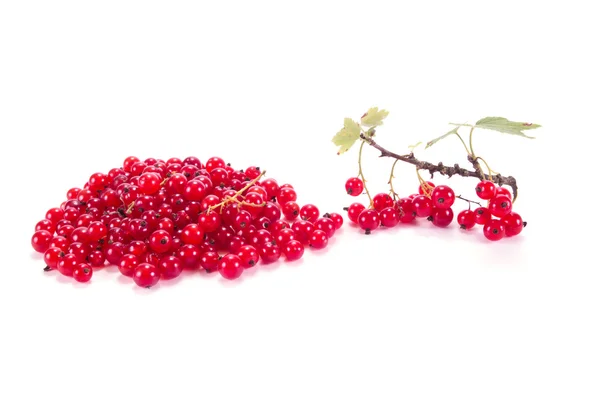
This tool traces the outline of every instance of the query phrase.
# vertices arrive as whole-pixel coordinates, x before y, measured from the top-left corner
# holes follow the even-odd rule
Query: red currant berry
[[[136,255],[132,254],[124,254],[120,260],[117,265],[120,272],[125,276],[129,277],[133,276],[135,270],[140,263],[139,259]]]
[[[277,220],[271,224],[269,228],[270,232],[274,235],[283,229],[289,228],[291,227],[289,223],[285,221],[281,220]]]
[[[276,198],[277,195],[279,191],[279,186],[276,180],[272,178],[268,178],[264,180],[259,184],[266,190],[267,194],[266,198],[271,200],[275,198]]]
[[[436,186],[435,184],[429,181],[426,181],[426,182],[420,185],[418,189],[418,194],[428,196],[426,195],[431,195],[431,194],[433,190]]]
[[[226,164],[222,158],[216,157],[212,157],[207,160],[205,167],[206,171],[209,173],[216,168],[225,168]]]
[[[391,196],[385,193],[377,193],[373,198],[373,208],[378,212],[385,208],[392,207],[394,206],[394,202]]]
[[[198,180],[192,180],[187,182],[183,195],[184,199],[190,201],[201,201],[205,198],[208,193],[208,191],[205,184]]]
[[[157,265],[161,275],[161,278],[166,279],[173,279],[177,277],[182,273],[183,267],[180,259],[176,257],[172,256],[166,256],[161,258]]]
[[[297,260],[301,258],[304,252],[304,248],[303,244],[296,240],[291,240],[287,242],[283,248],[283,253],[288,261],[293,261]]]
[[[187,224],[183,229],[181,233],[181,241],[186,244],[200,245],[204,239],[204,233],[201,227],[197,224]]]
[[[188,244],[180,247],[175,253],[175,254],[180,261],[183,268],[190,269],[196,269],[200,266],[201,253],[198,247],[194,245]]]
[[[286,187],[281,187],[277,196],[277,202],[282,206],[291,201],[296,201],[297,199],[297,195],[296,191],[292,188]]]
[[[85,283],[90,281],[92,277],[93,273],[93,271],[90,265],[85,263],[79,263],[73,270],[73,275],[74,279],[78,282]]]
[[[245,170],[245,174],[248,179],[252,180],[259,177],[261,172],[259,167],[254,166],[250,166]]]
[[[364,188],[364,184],[362,180],[356,177],[352,177],[347,180],[345,186],[346,191],[348,195],[354,196],[358,196],[363,192]]]
[[[428,218],[430,218],[434,226],[441,227],[446,227],[450,225],[452,221],[454,216],[452,208],[435,208],[432,213],[432,215]]]
[[[524,226],[524,223],[520,215],[514,212],[510,212],[510,213],[504,216],[501,220],[505,227],[505,237],[511,237],[517,235],[521,232]]]
[[[219,261],[218,266],[218,270],[222,277],[226,279],[231,280],[238,278],[243,274],[244,268],[242,265],[241,259],[236,255],[232,254],[227,254]]]
[[[219,267],[219,262],[221,258],[217,252],[212,251],[208,251],[201,254],[199,266],[200,265],[207,273],[211,273],[217,271]]]
[[[49,247],[44,254],[44,261],[48,267],[52,269],[56,269],[59,261],[65,254],[60,248],[56,247]]]
[[[45,230],[37,230],[33,235],[31,241],[32,246],[35,251],[40,253],[44,253],[50,247],[50,243],[53,237],[51,233]]]
[[[359,203],[352,203],[346,210],[348,214],[348,217],[351,222],[358,223],[359,216],[364,209],[366,208],[363,204]]]
[[[505,226],[501,220],[491,219],[484,225],[483,230],[484,236],[491,241],[497,241],[501,239],[505,236]]]
[[[291,228],[294,232],[296,240],[297,240],[304,244],[308,244],[311,235],[314,230],[314,224],[308,221],[300,220],[293,223]]]
[[[133,165],[134,164],[140,161],[139,158],[138,158],[134,156],[130,156],[125,159],[123,163],[123,170],[126,172],[130,172]]]
[[[301,219],[309,221],[313,223],[319,218],[320,213],[318,209],[315,205],[311,204],[306,204],[300,208],[300,215]]]
[[[70,244],[69,240],[62,236],[54,236],[50,241],[50,246],[48,247],[57,247],[61,249],[65,254],[68,250],[69,244]]]
[[[413,199],[407,198],[403,198],[397,201],[397,207],[400,215],[399,220],[403,223],[410,223],[415,220],[417,214],[413,203]]]
[[[281,254],[281,250],[276,244],[270,243],[266,243],[260,247],[259,252],[261,259],[265,264],[272,263],[276,261],[280,258]]]
[[[262,210],[262,215],[263,217],[268,219],[270,223],[273,223],[281,218],[281,210],[279,205],[268,200]]]
[[[493,182],[486,180],[482,181],[480,181],[476,186],[476,193],[479,198],[486,200],[492,199],[496,194],[496,186]]]
[[[298,204],[294,201],[290,201],[284,204],[283,204],[281,209],[284,216],[287,220],[291,221],[295,220],[298,216],[300,212],[300,208]]]
[[[509,197],[503,195],[501,196],[497,196],[490,201],[489,205],[489,209],[492,215],[496,217],[501,218],[505,216],[511,212],[512,208],[512,202]]]
[[[334,225],[336,230],[340,229],[343,225],[344,220],[343,219],[342,215],[341,215],[337,213],[328,213],[324,215],[324,217],[329,218],[333,221]]]
[[[44,230],[48,231],[52,234],[55,230],[54,224],[49,220],[45,219],[38,222],[35,227],[35,231]]]
[[[453,190],[448,186],[444,185],[440,185],[435,187],[432,192],[431,197],[434,206],[439,209],[446,209],[450,208],[453,204],[455,200],[455,194]]]
[[[101,222],[97,221],[95,221],[91,223],[87,229],[87,234],[90,241],[94,242],[98,241],[103,238],[108,234],[108,230],[105,225]]]
[[[149,195],[153,195],[159,191],[161,187],[161,182],[162,180],[159,174],[153,173],[143,173],[139,179],[139,187],[142,193]]]
[[[213,232],[217,230],[221,224],[221,216],[216,212],[211,210],[211,211],[206,212],[199,215],[198,222],[199,225],[205,233]]]
[[[47,211],[45,218],[46,219],[50,221],[55,225],[56,223],[62,219],[64,219],[64,210],[63,210],[59,208],[52,208]]]
[[[433,204],[430,198],[424,195],[417,195],[412,200],[413,207],[417,217],[426,218],[430,216],[432,212],[433,208]]]
[[[461,229],[465,229],[466,230],[470,229],[474,227],[476,223],[476,215],[474,211],[468,210],[462,210],[457,216],[457,221],[460,226]]]
[[[103,252],[100,250],[95,250],[90,252],[86,258],[86,261],[93,267],[101,267],[105,265],[106,259]]]
[[[133,277],[134,282],[139,286],[145,288],[150,288],[158,283],[160,279],[160,272],[157,266],[148,263],[142,263],[137,266],[134,272]]]
[[[68,276],[72,276],[74,270],[77,265],[81,263],[74,254],[66,254],[57,262],[57,270],[63,275]]]
[[[185,190],[188,180],[185,175],[178,173],[174,173],[169,177],[165,183],[165,187],[167,194],[171,195],[178,194],[183,194]]]
[[[312,233],[309,239],[309,245],[311,248],[318,249],[322,249],[326,247],[328,243],[328,238],[327,234],[323,231],[321,230],[315,229]]]
[[[149,239],[148,244],[151,250],[156,253],[164,253],[170,250],[172,245],[172,239],[171,234],[164,230],[156,230],[151,234]]]
[[[237,252],[237,256],[240,258],[241,264],[244,268],[249,268],[254,266],[258,263],[259,259],[259,254],[255,247],[249,245],[245,245],[240,247]]]
[[[324,217],[317,219],[314,224],[316,230],[320,230],[325,232],[326,233],[328,238],[330,238],[334,236],[336,229],[334,222],[330,218]]]
[[[381,225],[389,228],[394,227],[400,222],[400,215],[397,209],[393,207],[387,207],[379,212],[381,221]]]
[[[507,188],[503,187],[497,187],[496,190],[495,197],[503,195],[508,197],[512,202],[512,194]]]
[[[286,228],[279,231],[274,238],[277,245],[281,247],[285,245],[288,241],[295,240],[296,236],[295,232],[291,229],[290,228]]]
[[[360,214],[358,220],[358,224],[361,229],[365,230],[365,234],[369,234],[374,230],[378,228],[380,224],[380,218],[379,214],[376,210],[370,209],[364,209]]]
[[[488,208],[484,207],[480,207],[474,210],[476,224],[483,225],[484,225],[490,220],[492,216],[491,213]]]

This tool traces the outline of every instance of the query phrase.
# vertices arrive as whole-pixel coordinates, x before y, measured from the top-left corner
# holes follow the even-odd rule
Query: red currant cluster
[[[425,218],[438,227],[448,227],[454,219],[453,205],[457,198],[469,202],[469,209],[461,211],[456,218],[461,229],[472,229],[476,224],[483,225],[484,236],[488,239],[494,241],[519,234],[525,225],[520,216],[512,210],[512,195],[505,187],[499,187],[490,181],[480,181],[476,187],[476,193],[481,199],[489,200],[487,207],[481,206],[474,210],[470,210],[470,204],[475,202],[457,196],[451,187],[444,185],[435,186],[432,182],[423,182],[419,187],[418,193],[412,194],[408,197],[395,199],[387,193],[379,193],[373,196],[371,207],[367,207],[361,203],[355,202],[346,208],[349,220],[355,223],[368,234],[380,226],[391,228],[401,223],[411,223],[417,218]],[[365,188],[362,180],[356,177],[348,179],[345,186],[347,193],[352,196],[359,196]]]
[[[175,158],[164,161],[151,158],[141,161],[136,157],[128,157],[120,168],[111,169],[108,173],[94,173],[82,189],[72,188],[67,193],[67,199],[59,207],[48,210],[44,219],[37,223],[31,242],[34,250],[43,254],[47,270],[57,269],[61,274],[74,277],[79,283],[91,280],[93,268],[114,264],[124,276],[132,277],[137,285],[148,288],[157,284],[160,279],[171,279],[180,275],[183,269],[202,269],[208,272],[218,271],[226,279],[237,279],[246,268],[254,267],[260,260],[264,263],[275,262],[283,254],[288,261],[301,259],[305,246],[321,250],[343,223],[341,215],[334,213],[320,217],[318,208],[311,204],[298,206],[296,190],[289,184],[279,185],[275,179],[266,178],[257,166],[237,171],[219,157],[212,157],[203,165],[197,157]]]

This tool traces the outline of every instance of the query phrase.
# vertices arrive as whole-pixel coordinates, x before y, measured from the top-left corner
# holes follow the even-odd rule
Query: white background
[[[493,2],[305,1],[301,2],[13,1],[0,2],[0,117],[2,188],[0,307],[0,398],[106,399],[111,398],[305,399],[310,398],[443,399],[600,399],[599,278],[597,254],[591,252],[597,239],[597,183],[593,172],[586,174],[587,152],[594,149],[598,103],[597,14],[584,2]],[[343,182],[356,173],[356,148],[339,158],[330,140],[346,116],[356,118],[373,105],[391,111],[377,138],[382,144],[398,152],[447,131],[449,122],[472,122],[489,115],[543,124],[534,141],[481,130],[475,138],[476,149],[497,171],[517,176],[522,190],[515,208],[530,223],[521,236],[497,243],[486,243],[480,231],[460,232],[455,225],[442,231],[423,223],[366,236],[346,225],[325,252],[307,252],[302,262],[257,269],[233,284],[216,275],[189,275],[146,292],[112,270],[99,271],[88,286],[42,272],[43,263],[28,244],[36,222],[62,201],[68,188],[82,185],[93,172],[110,170],[126,157],[221,156],[237,166],[260,165],[272,178],[295,184],[301,201],[338,211],[353,200],[344,194]],[[367,148],[364,168],[374,192],[384,190],[390,163]],[[416,155],[430,161],[465,162],[460,143],[450,139]],[[405,196],[417,189],[413,168],[401,166],[395,184]],[[451,178],[456,191],[472,197],[475,180]]]

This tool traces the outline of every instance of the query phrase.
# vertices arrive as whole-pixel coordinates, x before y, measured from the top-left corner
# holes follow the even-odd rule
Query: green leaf
[[[500,132],[519,136],[527,138],[534,139],[534,137],[526,135],[523,131],[535,129],[541,126],[541,125],[524,122],[520,122],[510,121],[508,119],[501,117],[486,117],[476,122],[475,127],[486,129],[493,130]]]
[[[371,107],[361,118],[361,124],[366,127],[372,127],[382,125],[384,119],[388,116],[389,112],[385,110],[379,110],[378,107]]]
[[[337,146],[339,146],[338,155],[344,153],[349,150],[356,141],[360,138],[360,134],[361,130],[359,125],[354,121],[350,118],[344,118],[344,127],[333,137],[332,142]]]
[[[458,130],[459,126],[456,126],[455,128],[443,135],[432,140],[428,142],[427,143],[425,149],[429,148],[430,147],[439,141],[445,138],[454,134],[458,135]]]

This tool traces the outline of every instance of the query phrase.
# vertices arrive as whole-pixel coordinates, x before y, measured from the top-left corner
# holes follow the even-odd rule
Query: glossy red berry
[[[254,266],[258,263],[259,259],[259,254],[255,247],[249,245],[245,245],[238,248],[237,255],[240,259],[241,265],[245,268],[249,268]]]
[[[275,244],[269,242],[260,247],[259,252],[261,259],[265,264],[274,262],[278,260],[281,255],[281,251],[279,247]]]
[[[351,222],[358,223],[359,216],[364,209],[366,208],[363,204],[359,203],[352,203],[347,209],[348,217]]]
[[[362,180],[356,177],[352,177],[347,180],[345,186],[346,191],[348,195],[354,196],[358,196],[363,192],[364,188],[364,184]]]
[[[373,197],[373,208],[378,212],[384,209],[385,208],[392,207],[394,206],[394,202],[392,198],[389,194],[385,193],[379,193],[374,196]]]
[[[343,225],[344,220],[343,219],[342,215],[341,215],[337,213],[328,213],[323,216],[326,218],[330,218],[333,222],[336,230],[340,229]]]
[[[33,235],[31,241],[32,246],[35,251],[40,253],[44,253],[50,247],[50,243],[53,237],[51,233],[45,230],[37,230]]]
[[[475,216],[475,220],[476,224],[480,225],[484,225],[490,220],[492,216],[491,213],[487,207],[480,207],[474,210]]]
[[[319,210],[315,205],[311,204],[306,204],[300,208],[300,215],[301,219],[309,221],[313,223],[318,219],[320,214]]]
[[[170,250],[172,245],[172,237],[167,231],[163,230],[156,230],[150,235],[149,239],[148,244],[151,250],[156,253],[164,253]]]
[[[215,211],[211,210],[201,214],[198,219],[198,223],[199,225],[205,233],[215,232],[221,224],[221,218],[220,214]]]
[[[124,254],[118,263],[118,268],[122,275],[130,277],[133,276],[135,270],[140,263],[140,262],[137,256],[133,254]]]
[[[358,220],[358,224],[361,229],[365,230],[365,234],[369,234],[380,226],[380,217],[378,212],[372,209],[364,209],[360,214]]]
[[[188,269],[195,269],[199,268],[201,257],[201,253],[199,247],[191,244],[181,246],[175,253],[175,257],[179,258],[183,268]]]
[[[329,238],[333,237],[335,233],[336,229],[335,225],[332,219],[326,217],[322,217],[317,219],[314,224],[316,230],[321,230],[325,232]]]
[[[183,266],[181,261],[178,257],[172,256],[165,256],[160,259],[157,265],[161,275],[161,278],[166,279],[173,279],[179,276],[183,270]]]
[[[238,278],[241,276],[244,270],[241,260],[237,255],[231,254],[227,254],[219,261],[218,266],[218,270],[222,277],[226,279],[231,280]]]
[[[95,222],[91,222],[87,229],[87,233],[89,241],[95,242],[103,238],[108,234],[108,230],[105,225],[101,222],[97,221],[93,221]]]
[[[83,283],[88,282],[92,279],[93,271],[90,265],[86,263],[79,263],[73,270],[73,276],[76,281],[79,282]]]
[[[185,244],[200,245],[204,240],[204,232],[200,225],[196,224],[187,224],[183,229],[181,233],[181,241]]]
[[[505,227],[505,237],[511,237],[517,235],[521,232],[524,226],[524,223],[520,215],[514,212],[510,212],[510,213],[504,216],[501,220]]]
[[[450,225],[452,221],[454,216],[452,208],[435,208],[432,213],[432,215],[428,218],[430,218],[434,226],[441,227],[446,227]]]
[[[393,207],[387,207],[380,211],[379,216],[380,214],[381,225],[390,228],[396,226],[400,221],[400,215],[397,209]]]
[[[65,254],[60,248],[56,247],[49,247],[44,254],[44,261],[49,268],[52,269],[56,269],[59,261]]]
[[[311,235],[309,239],[309,246],[314,249],[322,249],[326,247],[328,243],[328,237],[327,235],[324,231],[316,229],[311,233]]]
[[[57,270],[63,275],[68,276],[72,276],[75,268],[80,262],[75,255],[71,254],[66,254],[57,262]]]
[[[160,279],[160,270],[155,266],[151,264],[147,263],[142,263],[136,267],[133,275],[133,279],[136,284],[141,287],[146,288],[150,288],[158,283]]]
[[[500,218],[504,217],[512,211],[512,202],[509,197],[502,195],[501,196],[497,196],[491,200],[490,200],[488,208],[493,216]]]
[[[487,200],[492,199],[496,194],[496,186],[493,182],[486,180],[482,181],[480,181],[476,186],[475,190],[478,197],[482,199]]]
[[[286,187],[281,187],[277,196],[277,201],[280,205],[284,205],[288,202],[297,200],[297,195],[296,191],[292,188]]]
[[[434,207],[441,209],[446,209],[450,208],[453,204],[455,200],[455,194],[453,190],[449,186],[443,185],[439,185],[434,188],[432,192],[431,197]]]
[[[508,197],[512,202],[512,193],[505,187],[497,187],[496,191],[495,196],[499,196],[503,195]]]
[[[416,211],[414,207],[413,200],[409,198],[403,198],[399,200],[398,199],[396,207],[399,213],[399,221],[403,223],[410,223],[415,220],[416,215]]]
[[[296,240],[291,240],[287,242],[283,248],[283,252],[288,262],[289,261],[293,261],[297,260],[301,258],[304,252],[304,248],[303,244]]]
[[[474,211],[470,210],[462,210],[457,216],[457,222],[460,226],[461,229],[465,229],[466,230],[470,229],[474,227],[476,223],[476,215]]]
[[[214,272],[218,270],[219,262],[222,259],[216,251],[207,251],[202,253],[200,257],[199,265],[208,273]]]
[[[282,213],[287,220],[291,221],[295,220],[299,215],[300,213],[300,208],[298,204],[294,201],[290,201],[282,205],[281,209]]]
[[[276,234],[274,238],[277,245],[281,247],[288,243],[289,241],[294,240],[295,240],[296,236],[295,232],[290,228],[286,228],[281,230]]]
[[[500,220],[496,219],[491,219],[484,225],[483,230],[484,236],[491,241],[497,241],[501,239],[505,236],[505,227],[504,223]]]
[[[435,184],[429,181],[427,181],[420,185],[419,184],[418,193],[420,195],[431,195],[431,194],[433,190],[436,186]]]
[[[156,173],[143,173],[139,179],[139,183],[138,187],[140,188],[141,192],[148,195],[152,195],[157,193],[160,190],[162,178]]]
[[[428,197],[424,195],[416,195],[412,200],[413,208],[415,212],[417,217],[426,218],[430,216],[433,210],[433,205],[432,200]]]

